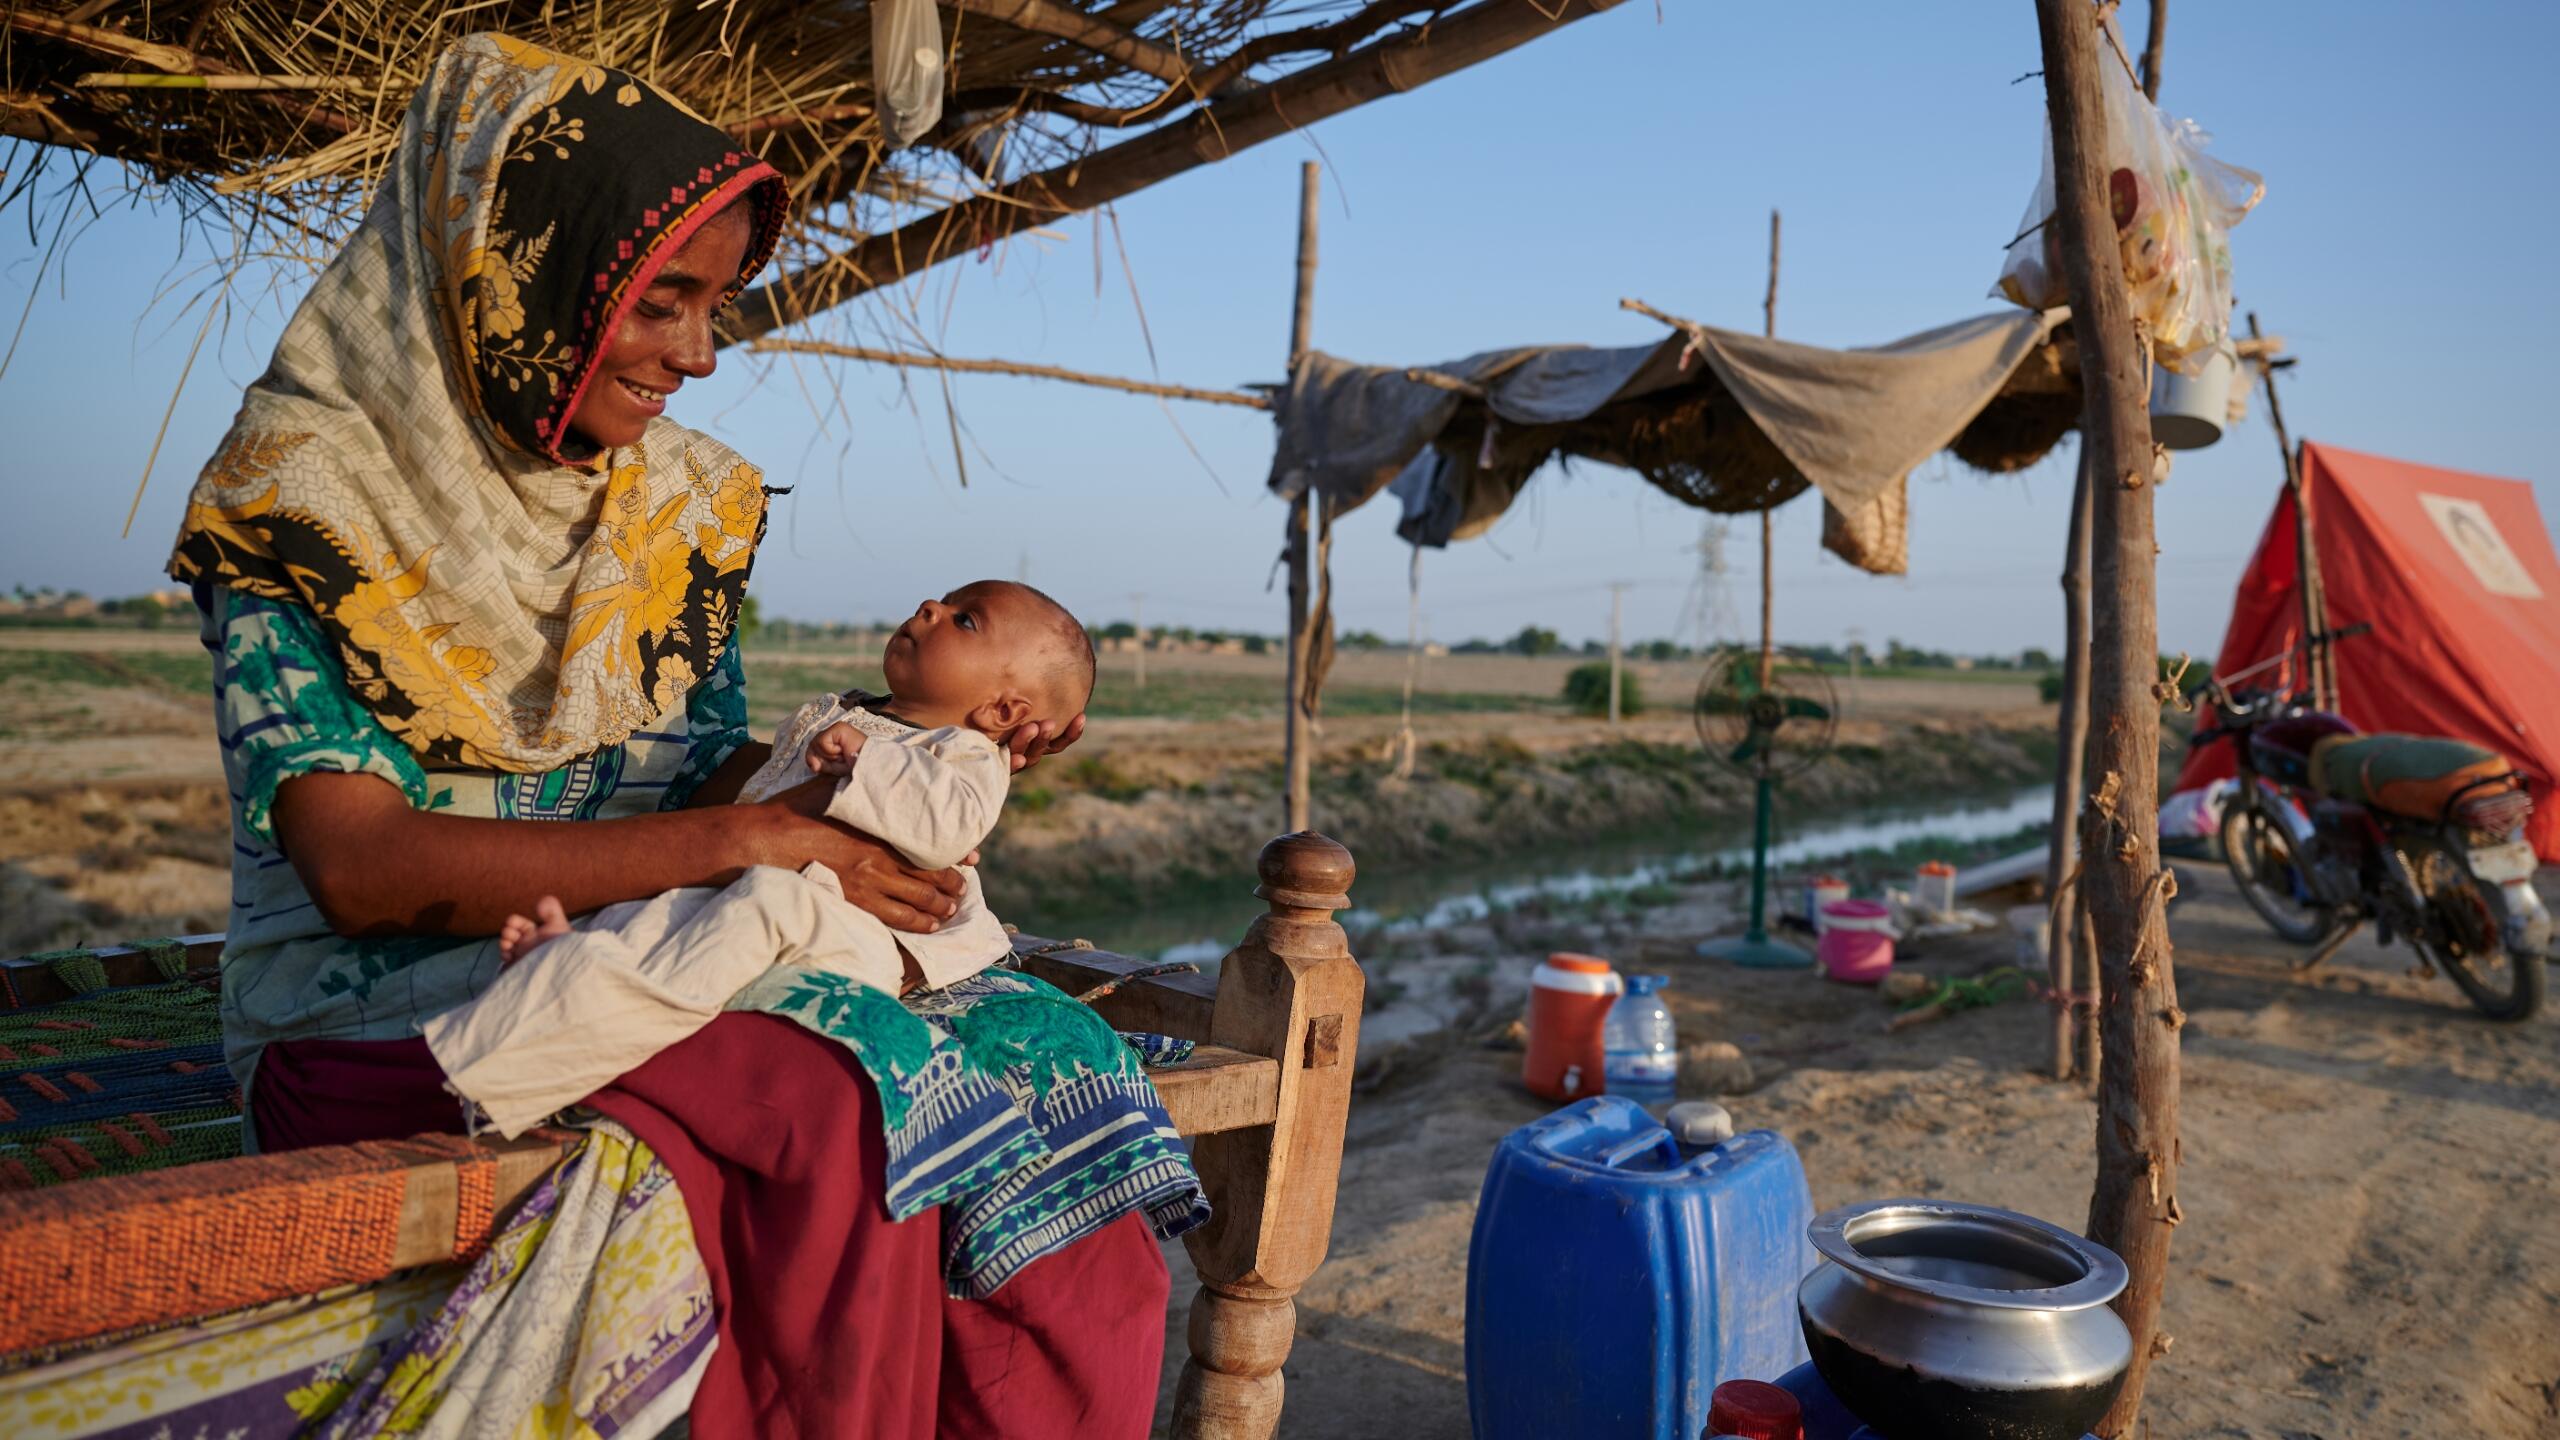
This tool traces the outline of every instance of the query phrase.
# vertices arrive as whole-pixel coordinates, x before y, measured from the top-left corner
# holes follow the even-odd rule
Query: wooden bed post
[[[1347,849],[1319,833],[1299,832],[1272,840],[1258,857],[1259,895],[1270,907],[1223,963],[1209,1041],[1281,1060],[1275,1123],[1203,1136],[1195,1145],[1194,1160],[1218,1207],[1210,1222],[1185,1240],[1202,1282],[1189,1311],[1189,1358],[1178,1382],[1172,1432],[1185,1440],[1265,1440],[1275,1432],[1284,1397],[1281,1369],[1295,1338],[1294,1294],[1322,1262],[1328,1245],[1366,979],[1331,912],[1345,908],[1355,866]]]

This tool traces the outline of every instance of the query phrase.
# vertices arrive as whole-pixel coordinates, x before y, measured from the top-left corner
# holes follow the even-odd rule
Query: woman
[[[714,369],[712,319],[772,255],[788,196],[774,171],[632,77],[487,35],[449,51],[411,106],[398,155],[365,222],[299,309],[190,500],[170,574],[194,585],[217,664],[217,716],[234,809],[234,910],[222,981],[226,1039],[261,1149],[459,1129],[459,1114],[415,1029],[490,982],[501,918],[546,892],[578,912],[680,886],[724,883],[751,865],[825,863],[853,902],[899,930],[932,930],[961,886],[823,818],[823,780],[762,806],[727,804],[767,752],[749,739],[734,625],[765,511],[760,473],[722,445],[663,417],[671,396]],[[475,1424],[513,1426],[506,1407],[567,1406],[569,1424],[609,1433],[684,1405],[700,1435],[1141,1435],[1154,1405],[1167,1277],[1147,1222],[1178,1229],[1198,1190],[1156,1140],[1157,1192],[1134,1201],[1041,1155],[1041,1182],[989,1183],[1054,1137],[1020,1084],[1011,1093],[1032,1116],[963,1183],[891,1197],[956,1070],[982,1101],[1037,1063],[1102,1084],[1131,1113],[1154,1105],[1121,1046],[1057,993],[998,971],[989,988],[882,1015],[809,990],[722,1019],[589,1102],[608,1121],[419,1340],[354,1390],[341,1429],[413,1422],[467,1393]],[[651,1271],[671,1300],[636,1323],[655,1337],[580,1395],[566,1359],[548,1390],[471,1369],[471,1345],[576,1347],[571,1303],[612,1304],[614,1240],[579,1217],[641,1215],[670,1176],[681,1194],[693,1251]],[[1083,721],[1010,737],[1018,766],[1075,740]],[[682,1299],[689,1274],[717,1301],[718,1345]],[[891,1218],[973,1196],[969,1225]],[[987,1236],[978,1260],[954,1259],[952,1231]],[[574,1282],[560,1279],[576,1235],[594,1242]],[[981,1001],[1001,1001],[1002,1025],[971,1025]],[[1037,1216],[1023,1206],[1025,1186],[1056,1191]]]

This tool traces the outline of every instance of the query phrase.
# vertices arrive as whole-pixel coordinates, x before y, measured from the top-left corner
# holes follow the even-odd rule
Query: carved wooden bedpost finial
[[[1185,1239],[1202,1283],[1192,1305],[1188,1335],[1191,1354],[1177,1388],[1173,1433],[1182,1440],[1267,1440],[1276,1429],[1284,1390],[1281,1369],[1294,1340],[1296,1292],[1323,1260],[1329,1237],[1366,981],[1332,912],[1347,908],[1356,868],[1349,850],[1326,836],[1308,830],[1273,839],[1259,854],[1257,895],[1270,906],[1222,967],[1210,1042],[1281,1059],[1279,1097],[1273,1126],[1205,1135],[1195,1145],[1194,1160],[1213,1193],[1228,1197],[1206,1225]]]
[[[1301,831],[1275,838],[1263,847],[1256,862],[1260,883],[1254,894],[1268,902],[1276,915],[1290,910],[1333,911],[1349,907],[1348,891],[1357,869],[1348,848],[1314,831]]]

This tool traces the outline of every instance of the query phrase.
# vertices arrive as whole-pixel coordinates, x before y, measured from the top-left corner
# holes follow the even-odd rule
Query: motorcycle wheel
[[[2245,901],[2281,938],[2298,945],[2316,945],[2330,936],[2342,922],[2334,908],[2315,898],[2295,852],[2291,831],[2270,807],[2277,802],[2245,791],[2226,808],[2220,833],[2228,868]]]
[[[2426,933],[2418,943],[2483,1015],[2493,1020],[2509,1022],[2525,1020],[2537,1012],[2545,990],[2544,959],[2540,954],[2515,952],[2505,943],[2507,915],[2503,892],[2477,882],[2459,857],[2432,845],[2411,858],[2427,911]]]

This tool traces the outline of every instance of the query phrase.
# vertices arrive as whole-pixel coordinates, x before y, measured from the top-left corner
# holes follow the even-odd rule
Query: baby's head
[[[963,725],[1000,739],[1031,720],[1053,733],[1084,711],[1094,685],[1095,663],[1091,642],[1082,624],[1050,597],[1026,585],[992,579],[966,585],[939,600],[927,600],[893,633],[881,660],[897,713],[909,722],[928,726]]]

